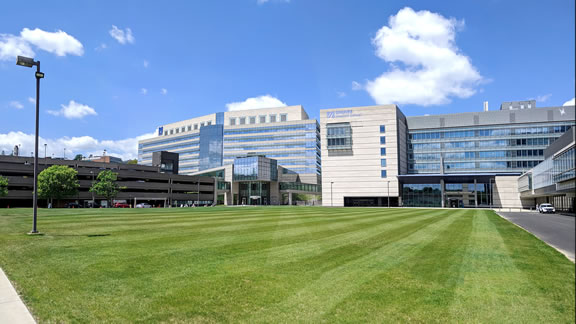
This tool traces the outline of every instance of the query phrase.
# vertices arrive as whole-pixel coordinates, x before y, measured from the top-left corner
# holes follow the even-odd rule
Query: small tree
[[[8,179],[2,176],[0,176],[0,197],[4,197],[8,195]]]
[[[82,154],[77,154],[74,158],[74,160],[79,161],[83,160],[84,156],[83,158]]]
[[[79,183],[77,177],[78,172],[71,167],[60,165],[54,165],[42,171],[38,176],[38,194],[41,198],[48,199],[52,202],[53,199],[60,199],[74,195],[78,192]]]
[[[94,193],[105,198],[108,202],[109,206],[111,206],[112,199],[116,197],[120,189],[122,189],[117,183],[117,173],[113,172],[110,170],[104,170],[98,174],[97,178],[97,182],[92,185],[89,191]]]
[[[127,159],[126,164],[138,164],[138,160],[136,159],[130,159],[132,160],[128,160]]]

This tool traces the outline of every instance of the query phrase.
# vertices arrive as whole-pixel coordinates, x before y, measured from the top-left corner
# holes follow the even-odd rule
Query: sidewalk
[[[34,319],[22,301],[14,288],[1,268],[0,269],[0,323],[22,324],[27,323],[36,323]]]

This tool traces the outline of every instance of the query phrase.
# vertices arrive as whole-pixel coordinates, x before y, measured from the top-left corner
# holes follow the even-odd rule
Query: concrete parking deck
[[[533,234],[565,255],[574,262],[575,258],[575,217],[555,214],[542,214],[535,212],[498,212],[499,215],[512,222]]]

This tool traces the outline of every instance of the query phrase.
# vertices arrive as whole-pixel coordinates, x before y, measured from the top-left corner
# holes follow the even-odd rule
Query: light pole
[[[94,208],[95,201],[94,192],[93,190],[92,193],[92,199],[91,208]],[[94,171],[90,171],[90,173],[92,176],[92,186],[94,186]]]
[[[17,61],[17,65],[27,67],[31,67],[36,66],[37,70],[35,74],[36,80],[36,111],[35,130],[34,171],[33,204],[33,230],[29,233],[34,234],[38,233],[37,226],[37,198],[38,192],[37,188],[38,166],[38,152],[39,130],[39,108],[40,86],[40,79],[44,78],[44,74],[40,70],[40,61],[35,61],[31,58],[20,56],[18,56]]]
[[[66,158],[66,148],[64,148],[63,150],[64,154],[63,152],[64,156],[64,161]]]
[[[390,181],[387,181],[387,192],[388,190],[387,196],[388,208],[390,208],[390,202],[389,189],[389,185]]]
[[[329,183],[331,184],[331,205],[333,208],[333,184],[334,182]]]
[[[47,145],[45,142],[44,146],[45,150],[44,149],[45,153],[44,157],[45,161],[44,161],[45,163],[45,169],[47,165]]]

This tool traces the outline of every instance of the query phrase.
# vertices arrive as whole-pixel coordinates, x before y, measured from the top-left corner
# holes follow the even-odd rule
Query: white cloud
[[[376,49],[376,55],[385,61],[390,63],[390,70],[372,81],[368,81],[363,87],[378,104],[393,103],[415,104],[424,106],[450,103],[452,97],[465,98],[472,96],[476,91],[475,86],[485,80],[471,63],[468,57],[462,54],[455,43],[455,36],[457,29],[464,25],[463,21],[458,21],[452,18],[448,19],[438,14],[427,11],[415,11],[407,7],[399,11],[396,15],[389,18],[388,26],[381,27],[372,41]]]
[[[9,104],[9,106],[17,109],[22,109],[25,107],[18,101],[11,101]]]
[[[132,32],[130,28],[126,28],[125,30],[119,29],[117,26],[113,25],[111,31],[110,29],[109,34],[121,44],[123,44],[130,43],[130,44],[134,43],[135,39],[132,34]]]
[[[32,97],[28,97],[27,100],[28,102],[32,104],[36,104],[36,99]]]
[[[91,115],[97,115],[96,111],[92,108],[86,105],[81,104],[71,100],[68,105],[61,104],[62,108],[58,111],[48,110],[48,113],[57,116],[63,116],[68,119],[80,119],[86,116]]]
[[[360,83],[356,81],[352,81],[352,87],[351,85],[352,90],[359,90],[363,89],[363,87]]]
[[[340,98],[342,98],[346,97],[347,94],[344,92],[337,92],[337,96]]]
[[[149,91],[145,88],[142,88],[140,92],[142,95],[146,95],[148,92]]]
[[[548,99],[553,95],[551,94],[544,94],[546,95],[541,95],[537,96],[535,100],[538,102],[544,102],[548,101]]]
[[[256,109],[264,108],[268,108],[283,107],[288,105],[279,99],[269,95],[260,96],[249,98],[244,101],[240,102],[234,102],[226,104],[228,111],[234,111]]]
[[[62,157],[66,147],[66,155],[68,159],[72,158],[77,154],[81,154],[85,156],[94,155],[101,155],[105,149],[108,155],[119,157],[125,160],[137,158],[138,145],[138,141],[147,138],[154,137],[158,133],[151,133],[135,137],[117,140],[99,140],[89,136],[71,137],[64,137],[53,139],[39,138],[39,156],[44,158],[44,144],[47,144],[46,150],[47,156]],[[34,134],[28,134],[21,132],[10,132],[6,134],[0,134],[0,154],[2,150],[6,154],[11,154],[15,145],[20,144],[22,145],[20,149],[21,155],[29,156],[30,152],[34,151],[34,142],[35,138]]]
[[[164,95],[166,95],[168,91],[167,89],[163,88],[161,90],[161,94]]]
[[[0,34],[0,60],[12,60],[16,61],[17,56],[22,56],[33,57],[35,53],[30,46],[30,44],[21,38],[17,36],[9,34]]]
[[[574,106],[575,104],[575,98],[570,99],[572,100],[567,101],[562,105],[564,106]]]
[[[261,5],[266,3],[273,2],[289,3],[291,1],[289,0],[257,0],[257,4]]]
[[[32,57],[36,56],[32,46],[34,46],[41,50],[49,52],[59,56],[64,56],[69,54],[81,56],[84,52],[82,43],[72,36],[63,31],[59,30],[55,32],[48,32],[37,28],[33,30],[24,27],[19,36],[8,34],[0,34],[0,60],[16,60],[17,55]]]
[[[68,54],[76,55],[80,56],[84,54],[83,46],[77,39],[63,31],[59,30],[56,32],[47,32],[37,28],[32,30],[25,28],[21,32],[21,38],[26,41],[36,46],[40,49],[57,55],[58,56],[64,56]]]
[[[146,60],[144,60],[143,63],[144,68],[148,68],[149,64],[150,63]]]
[[[99,51],[103,50],[107,48],[107,44],[103,43],[101,43],[98,47],[94,48],[98,51]]]

